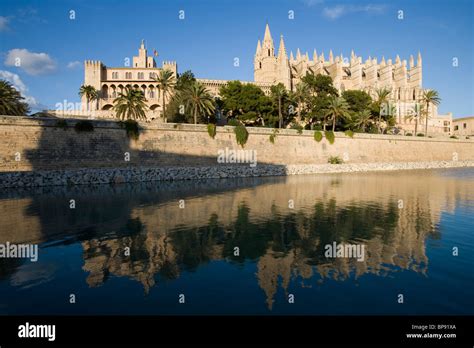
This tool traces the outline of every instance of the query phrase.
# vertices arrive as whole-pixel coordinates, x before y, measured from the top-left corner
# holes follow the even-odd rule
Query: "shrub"
[[[330,144],[333,144],[335,140],[334,132],[330,131],[325,131],[325,137]]]
[[[322,131],[316,130],[314,133],[314,137],[315,141],[319,142],[321,141],[323,136],[321,132]]]
[[[451,139],[458,139],[458,137],[454,135],[450,136]]]
[[[406,133],[405,136],[412,136],[412,133]]]
[[[274,129],[272,133],[269,137],[270,142],[273,144],[274,144],[276,137],[279,132],[279,130],[278,129]]]
[[[328,160],[328,163],[333,164],[340,164],[344,163],[342,159],[338,156],[330,156]]]
[[[131,139],[138,140],[139,136],[139,127],[137,121],[129,119],[125,120],[127,121],[120,121],[119,123],[120,127],[125,129],[126,131],[127,137]]]
[[[211,123],[210,122],[207,126],[207,130],[210,137],[214,139],[216,134],[216,125]]]
[[[74,127],[75,131],[78,132],[92,132],[94,129],[94,125],[89,121],[83,120],[78,122],[77,122]]]
[[[300,124],[296,123],[292,123],[290,128],[293,129],[297,130],[298,135],[299,134],[302,134],[303,128]]]
[[[249,134],[244,125],[242,124],[237,124],[239,125],[235,126],[234,131],[236,138],[237,143],[243,147],[246,143],[248,139]]]
[[[56,124],[54,125],[58,128],[63,128],[61,129],[66,130],[68,127],[68,125],[66,121],[64,120],[57,120]]]
[[[351,130],[346,130],[345,133],[345,135],[351,138],[355,137],[354,136],[354,132]]]
[[[422,133],[418,133],[417,136],[420,137],[424,137],[424,134]]]
[[[237,119],[234,118],[227,121],[228,125],[233,126],[237,126],[241,124]]]

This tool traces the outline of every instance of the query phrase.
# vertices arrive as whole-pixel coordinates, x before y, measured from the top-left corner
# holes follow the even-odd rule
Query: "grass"
[[[345,135],[351,138],[355,137],[354,136],[354,132],[351,130],[347,130],[343,133],[345,133]]]
[[[330,156],[328,160],[328,163],[333,164],[342,164],[345,162],[338,156]]]
[[[275,128],[272,133],[269,137],[270,142],[273,144],[275,143],[275,138],[276,140],[277,135],[279,132],[279,130]]]
[[[207,130],[210,137],[214,139],[216,134],[216,125],[211,123],[210,122],[207,126]]]
[[[321,132],[322,131],[316,130],[314,133],[314,137],[315,141],[320,142],[322,140],[323,136]]]
[[[239,124],[234,128],[234,132],[236,136],[236,140],[238,144],[242,147],[244,147],[248,139],[249,135],[249,134],[246,128],[243,124]]]
[[[335,140],[335,137],[334,132],[330,131],[325,131],[325,136],[326,140],[330,143],[328,144],[333,144]]]

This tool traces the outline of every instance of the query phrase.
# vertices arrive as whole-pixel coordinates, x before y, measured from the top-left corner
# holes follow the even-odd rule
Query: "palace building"
[[[260,87],[266,94],[270,94],[270,86],[281,83],[290,91],[295,89],[297,85],[307,73],[328,75],[332,78],[333,84],[341,94],[344,90],[364,90],[375,99],[376,89],[385,88],[390,90],[390,111],[395,114],[397,125],[409,132],[414,130],[414,120],[407,120],[407,116],[415,111],[424,91],[422,80],[422,58],[419,52],[416,59],[412,56],[408,60],[401,60],[398,54],[395,60],[383,58],[380,60],[370,57],[364,61],[352,51],[349,58],[341,55],[335,57],[330,49],[328,57],[314,50],[311,60],[307,52],[303,54],[297,49],[295,57],[292,52],[288,55],[282,35],[277,52],[268,24],[265,29],[263,41],[258,40],[254,60],[254,81],[242,81],[242,83],[251,83]],[[98,117],[114,117],[112,112],[113,100],[128,86],[140,89],[144,92],[149,109],[147,116],[150,120],[161,118],[163,99],[157,83],[154,79],[161,70],[168,69],[178,76],[176,61],[163,62],[161,67],[157,66],[153,56],[149,56],[143,39],[137,55],[133,57],[131,66],[121,67],[107,67],[100,61],[86,61],[84,84],[94,86],[100,93],[100,99],[96,101],[93,110],[88,109],[87,102],[84,97],[81,104],[83,112]],[[452,114],[438,115],[436,106],[431,105],[429,111],[430,116],[429,125],[430,132],[447,133],[451,132]],[[198,79],[216,98],[219,94],[219,89],[227,84],[228,80]],[[419,123],[420,132],[424,130],[422,119]]]

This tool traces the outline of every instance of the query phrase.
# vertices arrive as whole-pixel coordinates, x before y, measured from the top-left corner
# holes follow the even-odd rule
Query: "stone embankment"
[[[118,184],[128,182],[167,181],[248,177],[278,176],[308,174],[343,173],[378,171],[387,171],[406,170],[474,167],[474,161],[433,161],[431,162],[405,162],[381,163],[322,164],[274,165],[259,165],[252,167],[245,165],[232,165],[196,166],[163,167],[123,168],[90,168],[66,170],[38,171],[10,172],[0,173],[0,189],[11,187],[30,187],[58,185]]]

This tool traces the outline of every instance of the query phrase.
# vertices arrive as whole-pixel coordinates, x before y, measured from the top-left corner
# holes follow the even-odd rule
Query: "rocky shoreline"
[[[250,177],[298,175],[308,174],[342,173],[382,171],[451,168],[474,167],[474,161],[434,161],[427,162],[367,163],[296,165],[259,165],[252,167],[245,165],[225,165],[186,167],[156,167],[152,168],[144,167],[108,168],[89,168],[70,170],[13,172],[0,173],[0,188],[19,187],[32,187],[66,185],[117,184],[128,182],[168,181]]]

